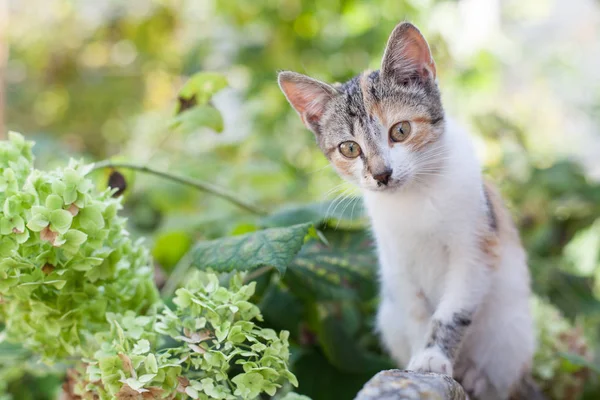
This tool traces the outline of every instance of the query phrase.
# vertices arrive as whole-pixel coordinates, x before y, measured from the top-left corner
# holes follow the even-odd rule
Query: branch
[[[267,214],[256,206],[239,199],[235,194],[229,192],[224,189],[207,182],[175,175],[170,173],[157,170],[146,166],[120,162],[102,161],[95,164],[90,172],[105,168],[118,168],[135,170],[146,173],[152,174],[172,181],[192,187],[198,190],[206,192],[226,200],[233,204],[254,214],[261,215]]]
[[[420,373],[411,371],[393,370],[388,370],[377,373],[371,380],[369,380],[355,398],[355,400],[416,400],[423,399],[456,400],[466,400],[467,397],[461,385],[448,376],[432,373]]]

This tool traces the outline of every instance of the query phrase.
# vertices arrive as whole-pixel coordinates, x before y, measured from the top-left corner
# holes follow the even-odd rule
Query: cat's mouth
[[[403,189],[409,182],[408,175],[404,175],[400,177],[393,177],[385,184],[378,182],[374,182],[376,183],[367,189],[371,191],[378,192],[394,192]]]

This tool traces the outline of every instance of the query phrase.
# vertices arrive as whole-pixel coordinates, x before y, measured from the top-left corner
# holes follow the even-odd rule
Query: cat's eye
[[[392,126],[389,133],[390,139],[394,142],[401,142],[407,139],[411,132],[411,124],[407,121],[401,121]]]
[[[361,153],[361,149],[360,147],[356,142],[352,141],[344,141],[346,142],[342,142],[339,146],[339,150],[341,154],[348,158],[354,158],[358,157]]]

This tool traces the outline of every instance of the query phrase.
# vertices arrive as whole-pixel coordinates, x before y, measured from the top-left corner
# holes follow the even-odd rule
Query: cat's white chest
[[[371,219],[376,240],[379,259],[382,289],[392,296],[399,291],[409,290],[422,292],[434,306],[439,302],[443,284],[448,265],[448,253],[445,238],[447,234],[444,228],[444,218],[435,199],[427,198],[395,197],[379,196],[375,199],[366,197],[365,202]]]

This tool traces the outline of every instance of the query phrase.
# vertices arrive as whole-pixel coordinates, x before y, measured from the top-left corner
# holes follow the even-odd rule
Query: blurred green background
[[[388,34],[400,20],[415,22],[429,40],[437,65],[439,80],[447,110],[471,129],[488,177],[500,186],[520,229],[529,254],[536,292],[559,308],[587,337],[584,351],[588,368],[594,369],[600,323],[600,54],[600,2],[592,0],[559,1],[479,0],[442,1],[430,0],[280,0],[229,1],[221,0],[101,0],[0,0],[0,9],[8,23],[1,46],[9,52],[4,68],[2,131],[14,130],[37,142],[38,169],[62,165],[69,156],[95,161],[110,157],[213,182],[268,210],[334,199],[343,192],[357,194],[350,186],[342,185],[277,87],[276,70],[291,69],[328,81],[343,81],[366,69],[377,69]],[[154,177],[125,172],[129,183],[125,204],[132,231],[147,237],[158,265],[166,276],[196,240],[253,231],[258,226],[254,218],[224,201]],[[175,109],[178,91],[189,76],[198,71],[219,71],[227,77],[229,87],[216,95],[212,103],[223,115],[222,133],[208,128],[174,130],[168,124]],[[302,347],[317,349],[300,357],[295,370],[301,383],[299,392],[318,398],[329,398],[305,365],[322,365],[319,374],[334,382],[351,381],[354,392],[372,372],[349,379],[338,372],[320,336],[306,327],[295,333],[285,322],[277,327],[289,329]],[[54,381],[46,379],[30,386],[11,383],[15,399],[49,398]],[[363,302],[357,306],[366,317],[361,326],[368,333],[373,304]],[[594,373],[588,375],[586,390],[590,399],[598,394]],[[375,338],[366,334],[364,346],[378,351]],[[354,213],[355,203],[338,206]]]

